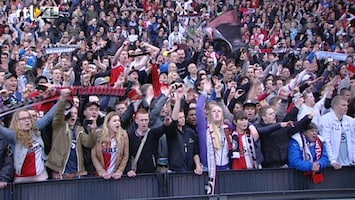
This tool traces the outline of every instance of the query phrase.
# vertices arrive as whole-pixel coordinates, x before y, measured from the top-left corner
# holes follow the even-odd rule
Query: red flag
[[[237,17],[237,14],[236,10],[230,10],[225,12],[220,16],[216,18],[209,23],[208,22],[208,26],[215,28],[216,28],[222,24],[239,25],[240,23]]]

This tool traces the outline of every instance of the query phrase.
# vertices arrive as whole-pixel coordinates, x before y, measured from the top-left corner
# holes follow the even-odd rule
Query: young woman
[[[215,190],[216,171],[225,170],[230,169],[230,151],[232,148],[232,143],[231,130],[228,125],[224,124],[224,121],[222,107],[215,102],[209,102],[207,105],[208,112],[207,119],[206,145],[207,149],[207,161],[209,180],[208,184],[205,189],[207,190],[207,194],[214,194]]]
[[[31,115],[30,111],[24,110],[17,111],[13,114],[9,129],[4,127],[0,126],[0,135],[3,135],[5,139],[9,141],[13,148],[14,152],[15,182],[23,182],[42,181],[47,179],[48,175],[46,171],[44,163],[48,156],[44,153],[44,143],[42,138],[40,134],[40,130],[44,128],[53,118],[57,108],[57,104],[47,113],[41,119],[37,120],[37,118]],[[69,94],[71,90],[65,89],[61,91],[61,97],[60,101],[65,101]]]
[[[97,139],[96,144],[91,153],[93,163],[99,176],[101,176],[105,179],[110,179],[111,177],[115,179],[120,179],[127,164],[129,156],[129,143],[128,136],[126,132],[121,126],[120,118],[118,113],[114,112],[110,112],[110,113],[106,115],[102,129],[97,131]]]
[[[221,106],[214,102],[209,102],[208,107],[208,116],[207,118],[208,122],[207,128],[208,126],[207,133],[207,152],[208,168],[216,166],[217,170],[225,170],[229,169],[229,145],[231,144],[230,131],[229,127],[224,124],[223,112]]]

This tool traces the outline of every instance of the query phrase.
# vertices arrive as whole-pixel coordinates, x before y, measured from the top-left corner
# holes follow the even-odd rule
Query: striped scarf
[[[207,129],[207,136],[206,140],[207,144],[207,159],[209,176],[210,178],[214,178],[216,174],[216,150],[223,148],[223,146],[221,140],[221,132],[220,130],[223,129],[223,131],[227,140],[228,146],[229,151],[232,150],[232,143],[231,130],[228,125],[224,124],[222,126],[219,130],[217,126],[215,128],[212,124],[208,124]]]

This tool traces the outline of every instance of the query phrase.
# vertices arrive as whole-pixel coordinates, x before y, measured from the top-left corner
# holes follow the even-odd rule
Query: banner
[[[45,51],[46,54],[54,54],[69,53],[74,51],[78,48],[80,47],[77,45],[60,45],[58,46],[51,46],[46,48]]]
[[[35,97],[27,98],[24,101],[13,104],[6,105],[2,105],[0,108],[0,117],[10,114],[16,111],[21,109],[28,108],[41,104],[52,102],[60,98],[60,90],[63,89],[70,89],[71,91],[71,96],[87,96],[91,95],[102,96],[113,96],[118,97],[123,96],[127,94],[127,88],[115,88],[107,86],[90,86],[86,87],[82,86],[75,86],[73,87],[65,87],[57,88],[57,90],[47,94],[40,95]]]

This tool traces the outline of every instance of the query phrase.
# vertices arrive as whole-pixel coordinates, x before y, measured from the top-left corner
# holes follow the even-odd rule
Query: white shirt
[[[355,165],[355,120],[345,114],[340,122],[336,116],[334,110],[332,108],[330,112],[320,117],[319,122],[319,132],[321,136],[325,139],[326,144],[326,148],[331,164],[339,161],[338,156],[339,158],[340,144],[341,144],[342,128],[347,140],[347,147],[349,158],[351,165]]]

